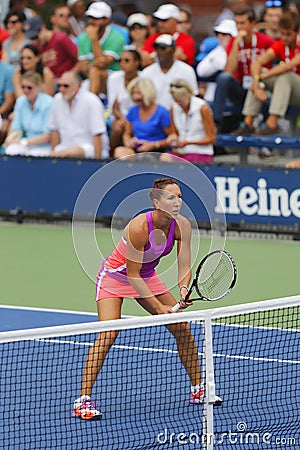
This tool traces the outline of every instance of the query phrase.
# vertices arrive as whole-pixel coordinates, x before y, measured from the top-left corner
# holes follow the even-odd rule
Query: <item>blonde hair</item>
[[[37,85],[39,85],[43,83],[43,81],[42,77],[39,73],[32,70],[31,71],[27,71],[22,74],[22,79],[26,79],[32,82]]]
[[[131,97],[133,93],[133,89],[137,86],[138,86],[143,97],[143,99],[145,106],[149,106],[155,101],[156,97],[156,91],[155,87],[153,83],[150,79],[141,77],[137,77],[131,81],[128,85],[127,88]]]
[[[188,95],[193,95],[194,91],[193,87],[189,84],[186,80],[178,78],[179,79],[174,79],[170,84],[169,92],[173,95],[179,96]]]

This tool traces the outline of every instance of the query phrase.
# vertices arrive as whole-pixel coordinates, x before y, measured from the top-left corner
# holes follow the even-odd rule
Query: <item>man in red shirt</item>
[[[279,21],[279,27],[281,39],[277,41],[262,55],[257,58],[251,65],[252,84],[247,94],[243,110],[245,116],[243,125],[233,134],[250,134],[254,132],[253,123],[254,119],[260,111],[262,104],[267,98],[267,91],[272,92],[269,108],[269,115],[264,126],[257,131],[256,135],[270,135],[275,134],[279,131],[278,126],[278,119],[285,116],[287,109],[290,104],[300,106],[300,44],[297,39],[300,23],[299,16],[286,11],[281,17]],[[279,63],[269,69],[265,68],[274,61],[279,61]]]
[[[219,131],[222,131],[223,117],[227,99],[232,103],[232,109],[236,110],[237,114],[240,114],[247,91],[250,87],[252,82],[250,67],[251,63],[260,55],[264,53],[275,41],[270,36],[255,31],[255,11],[251,8],[247,6],[235,11],[234,16],[238,32],[238,36],[230,40],[227,49],[228,57],[224,72],[220,73],[216,81],[217,84],[213,104],[214,117]]]
[[[77,58],[78,50],[76,45],[66,34],[47,29],[46,25],[42,24],[40,28],[37,39],[36,45],[42,56],[43,64],[51,69],[57,79],[65,72],[74,69],[77,62]]]
[[[149,36],[145,41],[142,51],[148,54],[149,58],[148,65],[154,62],[155,55],[154,42],[160,34],[171,34],[176,44],[176,51],[174,57],[190,65],[194,65],[195,51],[195,43],[193,39],[189,34],[180,32],[177,31],[177,24],[181,17],[179,8],[173,4],[164,4],[159,7],[156,12],[153,13],[154,18],[157,19],[159,32]]]

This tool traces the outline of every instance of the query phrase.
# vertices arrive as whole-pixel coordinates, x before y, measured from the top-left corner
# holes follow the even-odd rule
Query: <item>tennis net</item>
[[[101,449],[108,450],[176,448],[198,449],[202,448],[251,449],[269,448],[280,440],[289,443],[289,448],[299,448],[299,367],[300,297],[290,298],[182,314],[126,319],[101,323],[73,325],[4,333],[0,333],[1,367],[1,417],[2,449]],[[98,336],[106,338],[117,331],[118,335],[106,358],[93,389],[93,399],[97,400],[103,416],[101,420],[94,422],[72,418],[73,403],[80,391],[83,368],[87,354]],[[197,346],[206,392],[204,405],[190,404],[190,381],[180,361],[174,337],[170,331],[181,329],[188,335],[185,323],[188,323]],[[222,407],[214,407],[212,400],[216,394],[223,398]],[[188,344],[181,332],[179,336],[186,354]]]

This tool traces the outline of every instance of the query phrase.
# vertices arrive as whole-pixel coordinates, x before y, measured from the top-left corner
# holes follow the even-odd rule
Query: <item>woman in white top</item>
[[[205,163],[212,164],[214,151],[213,145],[216,141],[216,129],[211,110],[207,103],[203,100],[193,95],[194,88],[183,79],[174,79],[170,85],[170,92],[173,98],[174,102],[171,107],[171,120],[176,129],[177,133],[168,136],[170,144],[173,148],[172,152],[166,153],[161,155],[161,160],[167,162],[179,161],[183,159],[192,163]]]
[[[121,70],[110,74],[108,78],[107,86],[108,106],[111,116],[110,145],[112,153],[115,148],[120,145],[126,122],[125,118],[130,107],[134,106],[134,103],[127,89],[127,87],[131,80],[139,76],[139,70],[141,62],[140,54],[135,50],[130,49],[122,52],[120,59],[120,66]]]

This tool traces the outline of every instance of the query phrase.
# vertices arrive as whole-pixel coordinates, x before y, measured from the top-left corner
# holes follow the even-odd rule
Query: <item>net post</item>
[[[203,353],[205,385],[205,395],[203,407],[203,446],[204,450],[213,450],[214,446],[214,419],[213,412],[215,397],[214,365],[213,360],[212,324],[210,311],[206,312],[203,327]]]

